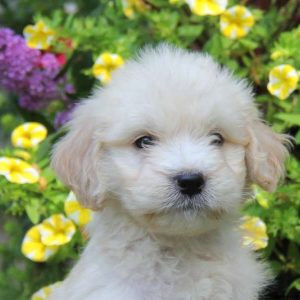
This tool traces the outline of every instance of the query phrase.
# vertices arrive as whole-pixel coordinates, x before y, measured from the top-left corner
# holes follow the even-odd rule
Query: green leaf
[[[40,219],[39,204],[37,201],[32,201],[31,204],[26,205],[25,208],[27,215],[30,220],[33,224],[37,224],[38,223]]]
[[[182,37],[189,38],[191,41],[198,37],[203,32],[204,28],[203,26],[199,25],[183,25],[178,28],[178,33],[180,37]]]
[[[272,270],[276,275],[278,274],[282,271],[283,267],[281,263],[275,260],[271,260],[270,262],[271,268],[272,266]]]
[[[300,126],[300,114],[294,114],[284,113],[274,114],[275,118],[276,118],[281,120],[287,122],[292,125],[296,125]]]
[[[293,289],[295,289],[299,291],[300,291],[300,278],[299,278],[295,280],[294,280],[287,289],[286,291],[286,295]]]
[[[253,41],[249,39],[243,38],[245,39],[242,39],[239,41],[241,45],[245,47],[246,49],[251,50],[252,50],[258,47],[258,43]]]
[[[223,44],[222,41],[223,41],[219,33],[215,33],[208,41],[204,46],[203,49],[206,53],[207,52],[216,58],[217,58],[222,55]]]
[[[55,141],[64,134],[64,129],[62,129],[50,135],[39,145],[38,149],[35,154],[35,157],[36,161],[40,161],[44,159],[44,158],[48,158],[50,156],[50,152]]]
[[[300,131],[299,129],[295,137],[295,141],[298,146],[300,143]]]

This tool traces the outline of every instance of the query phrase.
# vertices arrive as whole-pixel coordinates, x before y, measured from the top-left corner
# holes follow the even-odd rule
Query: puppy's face
[[[105,174],[106,182],[106,187],[121,203],[125,210],[140,221],[146,223],[152,230],[165,231],[177,233],[183,230],[204,230],[223,214],[235,212],[242,198],[246,175],[245,152],[242,129],[235,129],[240,125],[234,116],[238,113],[233,109],[229,109],[230,117],[226,122],[226,128],[222,127],[223,115],[216,112],[213,105],[207,112],[208,103],[182,95],[172,96],[162,90],[159,98],[155,99],[145,96],[153,94],[151,85],[145,88],[149,89],[136,94],[134,102],[133,95],[122,106],[122,111],[113,110],[110,114],[111,120],[103,136],[98,140],[102,140],[102,153],[98,155],[103,164],[99,169]],[[213,99],[213,93],[206,95],[205,100]]]
[[[244,85],[233,80],[227,72],[221,69],[208,57],[176,51],[164,46],[158,50],[146,53],[139,62],[132,62],[119,71],[111,85],[95,94],[93,98],[78,108],[71,124],[71,131],[60,143],[54,152],[54,166],[60,176],[78,195],[82,201],[95,207],[103,205],[115,205],[151,231],[174,235],[192,235],[201,233],[215,227],[221,219],[236,212],[243,200],[246,185],[251,182],[255,182],[268,189],[274,188],[282,171],[282,163],[286,154],[281,137],[275,134],[258,120],[256,109],[253,105],[250,92]]]

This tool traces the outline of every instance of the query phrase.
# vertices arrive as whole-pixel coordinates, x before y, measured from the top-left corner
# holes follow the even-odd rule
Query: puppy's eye
[[[212,142],[211,140],[211,145],[215,145],[219,146],[223,145],[224,141],[224,138],[220,133],[216,132],[211,134],[213,138]]]
[[[151,136],[143,136],[139,138],[134,142],[134,143],[137,148],[144,148],[154,145],[155,141],[153,137]]]

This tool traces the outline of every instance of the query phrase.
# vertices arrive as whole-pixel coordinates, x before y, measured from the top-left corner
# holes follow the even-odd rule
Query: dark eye
[[[151,136],[143,136],[139,138],[138,138],[134,143],[137,148],[146,148],[146,147],[154,145],[155,142],[153,137]]]
[[[212,133],[213,140],[211,141],[211,145],[217,145],[219,146],[223,145],[224,141],[224,139],[222,135],[221,134],[216,132],[217,133]]]

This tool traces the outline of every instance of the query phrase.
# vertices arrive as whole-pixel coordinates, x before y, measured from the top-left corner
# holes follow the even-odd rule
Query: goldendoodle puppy
[[[53,166],[61,180],[72,189],[83,204],[96,210],[95,217],[89,228],[90,240],[79,261],[64,282],[54,293],[50,299],[59,300],[255,300],[268,282],[269,276],[265,265],[258,261],[250,250],[241,246],[241,235],[237,229],[240,216],[239,210],[247,196],[250,184],[255,183],[269,191],[273,191],[284,171],[283,163],[287,155],[286,137],[275,133],[261,121],[253,100],[251,90],[245,82],[234,79],[228,71],[222,68],[208,56],[176,49],[166,45],[144,50],[136,60],[130,61],[121,69],[115,72],[112,82],[104,88],[98,90],[87,100],[78,106],[69,125],[71,131],[54,147]]]

